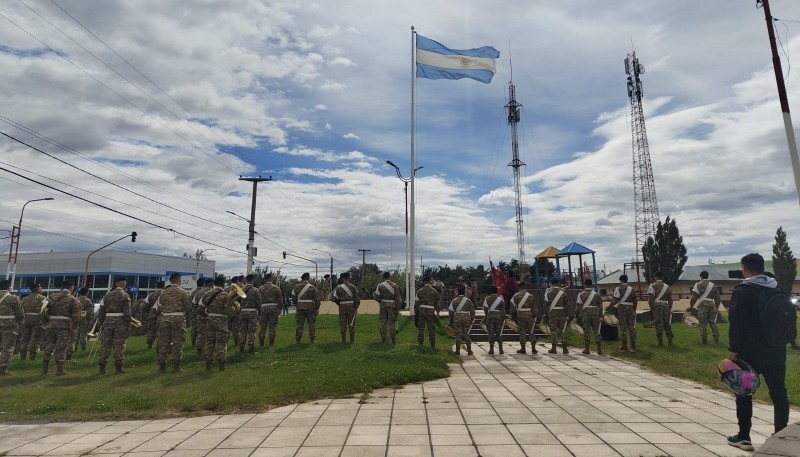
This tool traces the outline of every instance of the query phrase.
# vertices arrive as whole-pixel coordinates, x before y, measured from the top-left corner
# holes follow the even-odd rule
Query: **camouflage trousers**
[[[424,335],[426,326],[427,326],[428,334],[431,345],[435,344],[436,317],[433,310],[425,311],[420,310],[417,314],[416,326],[418,330],[418,334],[417,338],[420,345],[424,343]]]
[[[24,321],[20,327],[20,331],[21,339],[19,348],[19,352],[24,353],[35,354],[41,346],[41,342],[44,332],[44,327],[39,319],[37,314],[34,320],[31,316],[26,316]]]
[[[80,321],[79,326],[79,330],[78,330],[76,350],[79,345],[83,351],[85,349],[87,341],[87,333],[91,328],[90,326],[91,322],[88,318]]]
[[[621,336],[622,347],[627,347],[627,339],[630,338],[631,347],[635,347],[636,339],[636,332],[635,328],[636,320],[636,314],[632,305],[617,305],[617,317],[619,321],[619,329]]]
[[[14,348],[18,334],[18,328],[15,321],[15,326],[0,327],[0,367],[8,367],[13,354]]]
[[[78,335],[80,330],[80,322],[74,322],[70,327],[68,335],[68,343],[66,351],[66,360],[72,360],[72,357],[75,350],[78,339]]]
[[[146,342],[148,346],[153,344],[157,338],[157,333],[159,329],[158,320],[158,316],[153,316],[149,315],[145,317],[146,335]]]
[[[707,324],[711,327],[712,335],[715,342],[719,343],[719,330],[716,321],[718,312],[716,304],[703,302],[698,307],[698,318],[700,325],[701,340],[705,343],[707,340],[707,332],[708,334]]]
[[[306,320],[308,323],[310,341],[313,343],[315,341],[316,331],[315,323],[316,319],[316,310],[312,309],[302,309],[298,308],[296,311],[295,321],[296,319],[296,326],[295,339],[299,342],[303,335]]]
[[[396,342],[396,327],[398,315],[397,309],[393,303],[385,305],[381,303],[379,312],[380,324],[380,335],[382,340],[385,341],[387,337],[387,330],[392,342]]]
[[[350,340],[352,343],[355,333],[355,325],[357,310],[353,304],[341,304],[339,307],[339,321],[340,333],[343,339],[349,328]]]
[[[158,327],[157,332],[158,362],[161,364],[166,362],[169,355],[171,354],[173,363],[182,363],[183,349],[186,333],[186,322],[184,316],[165,316],[163,315],[158,317],[157,324]]]
[[[228,337],[229,333],[228,322],[228,318],[219,316],[210,316],[206,319],[205,332],[205,342],[203,350],[203,356],[206,362],[213,362],[215,357],[219,363],[226,363]]]
[[[470,331],[473,321],[469,313],[455,313],[454,318],[454,327],[456,334],[456,348],[462,341],[469,345],[471,344],[471,338]]]
[[[491,346],[496,342],[502,343],[502,331],[504,324],[504,316],[502,311],[493,311],[488,313],[484,320],[485,325],[488,331],[488,341]]]
[[[551,332],[551,343],[554,345],[567,343],[567,336],[566,331],[567,317],[563,310],[557,310],[549,312],[549,325]]]
[[[278,305],[270,305],[266,306],[262,305],[260,318],[259,319],[260,326],[259,331],[259,342],[263,345],[267,331],[267,327],[269,330],[269,343],[270,345],[274,344],[278,320],[280,312]]]
[[[259,320],[258,312],[256,308],[247,308],[242,310],[239,319],[239,344],[242,346],[246,344],[251,345],[255,345],[255,338]],[[248,312],[247,309],[253,310]]]
[[[673,333],[671,327],[672,313],[668,304],[660,304],[658,303],[653,306],[653,314],[657,338],[661,342],[663,333],[666,333],[668,339],[671,341],[673,337]]]
[[[54,356],[56,363],[66,361],[68,348],[71,342],[70,339],[71,327],[50,327],[46,329],[43,344],[43,361],[49,361]]]
[[[194,345],[198,353],[203,354],[206,340],[207,336],[206,337],[207,318],[198,315],[195,327],[197,332],[195,343]]]
[[[112,350],[114,350],[114,358],[116,363],[121,363],[124,359],[125,348],[129,330],[129,323],[122,318],[114,317],[112,318],[107,318],[103,324],[102,333],[100,340],[101,347],[98,361],[99,365],[105,366]]]
[[[585,345],[590,344],[593,336],[596,343],[601,343],[601,338],[599,330],[600,324],[600,315],[599,311],[596,307],[590,306],[585,308],[581,312],[581,324],[583,331],[583,337]]]
[[[238,315],[231,316],[228,321],[229,333],[232,337],[235,344],[238,346],[240,342],[240,322],[241,318],[240,314],[236,314]]]
[[[517,312],[517,321],[520,345],[524,348],[530,338],[532,345],[535,344],[535,336],[533,331],[534,321],[534,315],[530,312]]]
[[[196,312],[193,308],[190,314],[191,338],[191,345],[195,347],[198,336],[198,316]]]

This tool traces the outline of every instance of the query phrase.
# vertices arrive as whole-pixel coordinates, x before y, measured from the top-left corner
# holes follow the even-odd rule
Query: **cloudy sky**
[[[634,48],[644,66],[645,114],[661,218],[676,218],[693,264],[732,262],[751,250],[769,254],[776,227],[783,226],[796,250],[800,250],[800,213],[786,144],[763,13],[752,0],[588,1],[508,1],[504,3],[435,1],[380,2],[360,0],[324,2],[109,0],[8,0],[0,3],[0,130],[45,153],[0,136],[1,167],[0,176],[0,237],[7,236],[25,200],[53,196],[56,200],[27,206],[20,252],[94,249],[135,229],[140,234],[136,244],[120,243],[118,248],[181,255],[205,248],[222,273],[244,272],[247,223],[225,211],[249,217],[251,186],[238,176],[272,176],[273,181],[260,184],[257,217],[258,260],[273,268],[282,266],[281,251],[326,263],[329,251],[339,272],[361,262],[360,249],[370,249],[366,259],[386,268],[404,265],[404,187],[384,161],[391,160],[409,174],[411,28],[456,50],[492,44],[501,54],[493,82],[417,80],[417,178],[418,253],[424,264],[477,264],[516,256],[509,128],[504,113],[512,62],[518,101],[524,105],[520,136],[528,256],[575,241],[596,250],[599,268],[616,269],[635,255],[630,118],[622,59]],[[800,3],[794,0],[772,0],[791,107],[800,113],[800,71],[791,65],[800,52]],[[135,220],[62,194],[26,179],[32,179],[140,219]],[[292,259],[282,270],[297,274],[307,269],[305,260]]]

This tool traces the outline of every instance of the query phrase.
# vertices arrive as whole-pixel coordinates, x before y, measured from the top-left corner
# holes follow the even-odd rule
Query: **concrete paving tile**
[[[462,446],[473,445],[473,441],[471,437],[467,434],[452,434],[448,435],[430,435],[431,443],[434,447],[439,446]]]
[[[155,420],[151,422],[141,426],[133,431],[136,433],[149,432],[162,432],[166,431],[184,420],[184,418],[174,418],[172,419]]]
[[[83,436],[83,433],[61,433],[57,434],[53,434],[48,436],[45,436],[35,441],[42,443],[56,443],[65,444],[75,440]]]
[[[357,416],[355,420],[353,421],[353,425],[386,425],[388,426],[391,422],[391,416],[375,417],[367,417]]]
[[[668,432],[670,433],[661,433],[641,432],[638,434],[649,442],[655,444],[673,444],[690,443],[687,439],[680,435],[676,433]]]
[[[671,431],[663,425],[655,423],[650,422],[642,423],[635,423],[637,422],[630,423],[626,422],[622,424],[632,431],[636,433],[667,433]]]
[[[193,435],[178,445],[175,449],[213,449],[216,447],[235,431],[235,429],[205,429]]]
[[[448,424],[444,425],[440,424],[432,424],[428,426],[431,434],[468,434],[468,429],[466,425],[462,424]]]
[[[525,453],[519,445],[495,445],[493,446],[478,446],[478,452],[481,457],[525,457]]]
[[[431,456],[431,446],[393,446],[389,445],[387,449],[387,457],[420,457]]]
[[[389,431],[389,425],[353,425],[350,431],[350,435],[388,435]]]
[[[259,446],[273,430],[272,428],[240,428],[230,435],[217,446],[220,448],[255,448]]]
[[[340,457],[385,457],[387,446],[345,446],[342,450]],[[262,457],[253,455],[252,457]],[[265,455],[263,457],[269,457]]]
[[[206,450],[172,450],[163,455],[166,457],[204,457],[210,451]]]
[[[417,424],[413,425],[393,425],[390,430],[390,433],[394,435],[411,435],[428,434],[429,430],[428,425],[422,425]]]
[[[182,430],[178,431],[169,431],[158,434],[153,438],[145,442],[133,449],[134,452],[167,451],[175,447],[190,437],[197,432],[190,430]]]
[[[631,432],[601,432],[596,435],[607,444],[630,444],[647,443],[646,440],[635,433]]]
[[[238,428],[240,427],[255,417],[255,414],[236,414],[230,415],[223,416],[207,426],[206,429],[219,429]]]
[[[99,446],[106,443],[111,441],[123,435],[121,434],[96,434],[92,433],[83,436],[72,441],[72,444],[78,444],[76,443],[87,444],[94,444],[95,446]]]
[[[147,433],[131,433],[122,435],[115,439],[99,447],[92,452],[94,453],[123,453],[128,452],[158,435],[156,432],[149,432]]]
[[[572,457],[573,455],[565,446],[561,445],[521,445],[522,448],[526,455],[533,457]]]
[[[389,437],[389,446],[430,446],[430,439],[428,434],[420,435],[398,434],[391,434]]]
[[[255,448],[236,448],[234,449],[215,449],[208,453],[205,457],[247,457],[251,455]]]
[[[43,455],[61,446],[63,444],[55,443],[30,443],[15,448],[5,453],[5,455],[10,456],[33,455]]]
[[[301,435],[293,435],[275,436],[273,433],[262,442],[259,447],[261,448],[270,447],[297,447],[301,446],[306,437]]]
[[[203,428],[217,420],[221,416],[217,415],[212,416],[205,416],[189,418],[175,425],[169,429],[170,431],[185,430],[199,430]]]
[[[668,455],[674,457],[715,457],[716,454],[694,443],[688,444],[660,444],[656,446]],[[731,446],[725,445],[727,447]]]
[[[342,449],[342,446],[334,446],[312,447],[306,447],[305,445],[299,449],[295,457],[338,457]]]
[[[749,457],[753,455],[752,452],[744,451],[726,444],[721,444],[717,445],[703,445],[702,447],[708,450],[721,457]]]
[[[87,453],[93,450],[96,446],[92,445],[68,443],[69,444],[64,444],[46,453],[45,455],[59,456],[73,454],[78,454],[78,455]]]
[[[355,435],[351,434],[348,438],[346,442],[346,446],[386,446],[388,442],[388,434],[376,435]]]
[[[439,446],[433,445],[433,455],[436,457],[477,457],[479,456],[478,452],[474,446]]]
[[[314,435],[313,433],[307,437],[302,446],[305,447],[314,446],[312,447],[323,446],[337,446],[340,448],[344,445],[348,435]]]
[[[150,451],[146,452],[132,452],[126,453],[125,452],[124,457],[161,457],[168,451]]]
[[[349,432],[351,426],[341,425],[318,425],[313,428],[310,432],[310,436],[331,436],[342,435],[346,436]]]
[[[313,428],[310,426],[284,427],[282,426],[275,429],[269,436],[302,436],[304,437],[308,435]]]
[[[613,444],[612,447],[623,457],[664,457],[664,453],[662,450],[651,444]]]
[[[610,446],[605,444],[570,444],[566,445],[571,453],[572,452],[575,457],[618,457],[621,455]]]
[[[256,449],[249,457],[293,457],[298,450],[298,445],[293,447],[283,447],[261,448]]]

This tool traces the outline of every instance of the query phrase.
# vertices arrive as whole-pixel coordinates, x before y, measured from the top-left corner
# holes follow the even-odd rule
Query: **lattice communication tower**
[[[660,219],[646,129],[645,120],[642,107],[643,90],[640,75],[645,73],[645,67],[639,63],[635,51],[625,57],[625,70],[627,75],[627,88],[631,109],[633,172],[635,220],[636,254],[636,266],[643,266],[642,259],[642,248],[649,236],[654,236],[657,225]]]
[[[515,94],[515,87],[513,82],[509,82],[509,100],[505,107],[507,109],[508,123],[511,127],[512,151],[512,161],[507,165],[513,168],[513,180],[515,196],[515,211],[518,247],[518,260],[521,264],[525,263],[525,244],[521,196],[520,167],[527,165],[519,159],[518,128],[518,124],[520,120],[520,110],[522,105],[517,102]]]

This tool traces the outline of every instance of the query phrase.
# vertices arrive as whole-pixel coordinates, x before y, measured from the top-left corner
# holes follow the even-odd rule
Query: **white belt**
[[[419,308],[424,308],[433,309],[436,308],[432,305],[420,305]]]
[[[172,312],[170,313],[164,313],[161,315],[166,316],[182,316],[186,315],[182,312]]]
[[[69,320],[72,318],[65,316],[51,316],[48,318],[55,320]]]
[[[15,317],[16,316],[10,315],[0,315],[0,319],[14,319]]]
[[[299,303],[311,303],[314,301],[312,300],[298,300]]]
[[[221,317],[225,317],[227,318],[228,316],[224,314],[214,313],[208,313],[208,316]]]
[[[708,302],[715,303],[715,299],[711,298],[700,299],[701,302]]]
[[[666,305],[670,304],[669,303],[668,301],[656,301],[655,304]]]
[[[492,313],[504,313],[504,311],[499,309],[494,309],[496,310],[490,310],[487,312]],[[523,310],[525,310],[524,308]]]
[[[32,313],[24,313],[27,315],[31,315],[38,316],[38,313],[34,313],[36,312]]]
[[[471,314],[470,312],[464,311],[459,311],[454,314]]]
[[[393,299],[382,299],[381,302],[388,303],[393,303],[396,301]]]
[[[619,305],[624,305],[633,306],[633,303],[627,302],[620,302],[616,304]]]
[[[106,313],[106,317],[123,317],[124,315],[124,313]]]
[[[262,309],[264,307],[274,306],[276,306],[279,304],[275,303],[265,303],[261,305]]]
[[[352,304],[355,302],[353,301],[341,301],[340,304]]]
[[[562,307],[554,307],[550,309],[551,311],[554,310],[560,310],[564,309],[563,305]]]
[[[242,312],[255,312],[259,311],[255,308],[243,308],[239,310]]]

